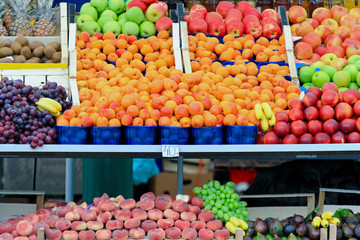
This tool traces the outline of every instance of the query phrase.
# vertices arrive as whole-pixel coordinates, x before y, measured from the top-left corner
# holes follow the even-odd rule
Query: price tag
[[[177,145],[162,145],[162,157],[178,157],[179,155],[179,146]]]

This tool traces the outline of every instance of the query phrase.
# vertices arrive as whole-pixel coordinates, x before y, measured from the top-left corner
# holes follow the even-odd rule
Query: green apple
[[[111,16],[105,15],[106,16],[101,16],[98,20],[97,22],[98,24],[101,28],[102,29],[105,24],[109,21],[113,21],[113,18]]]
[[[356,81],[356,75],[357,77],[358,70],[355,64],[350,64],[346,66],[343,69],[343,70],[348,72],[349,73],[351,77],[351,81],[354,82]]]
[[[313,84],[308,82],[309,83],[305,83],[301,86],[304,87],[306,89],[307,89],[313,86]]]
[[[146,14],[147,21],[148,20],[154,23],[161,17],[166,16],[167,11],[167,7],[166,3],[165,5],[160,2],[156,2],[158,3],[152,3],[147,9],[145,14]]]
[[[358,70],[360,70],[360,60],[357,60],[354,64],[357,66]],[[360,55],[352,55],[355,56],[360,56]]]
[[[125,22],[127,22],[126,18],[125,13],[124,13],[120,15],[118,19],[119,24],[120,22],[121,28],[123,26]]]
[[[140,23],[145,19],[143,11],[138,7],[133,7],[128,10],[127,10],[125,14],[127,21],[131,21],[137,24],[138,25],[142,24]]]
[[[345,91],[349,89],[350,88],[344,87],[339,87],[338,89],[339,93]]]
[[[304,66],[300,68],[299,73],[299,78],[302,83],[310,83],[312,80],[312,76],[315,72],[315,70],[309,66]]]
[[[358,72],[356,78],[356,82],[358,85],[359,87],[360,85],[360,72]]]
[[[120,23],[117,23],[119,22],[112,20],[114,21],[108,21],[103,27],[103,31],[104,33],[109,32],[113,32],[115,35],[116,36],[120,34],[121,32],[121,27]]]
[[[331,53],[326,53],[328,54],[323,54],[325,55],[321,56],[321,61],[325,63],[326,65],[330,65],[333,60],[337,59],[337,56],[335,54]]]
[[[97,11],[99,13],[103,12],[106,9],[108,2],[107,0],[91,0],[90,2],[91,6],[93,6]]]
[[[322,69],[320,68],[325,65],[325,63],[321,61],[318,61],[313,63],[309,66],[312,68],[315,70],[316,70],[316,68]]]
[[[95,21],[99,20],[98,19],[98,13],[96,9],[89,4],[91,3],[85,3],[87,4],[83,4],[80,10],[80,13],[78,14],[82,15],[86,14],[91,16],[94,20]]]
[[[84,23],[87,22],[94,22],[95,20],[89,15],[86,14],[79,16],[76,22],[77,28],[81,30]]]
[[[108,8],[113,11],[118,15],[122,13],[123,11],[124,13],[125,7],[124,9],[125,5],[124,0],[109,0],[108,3]]]
[[[101,29],[99,25],[94,21],[89,21],[91,22],[86,22],[82,25],[82,29],[80,30],[87,32],[92,36],[94,33],[102,31],[101,30]]]
[[[127,23],[126,21],[122,27],[122,33],[127,35],[131,35],[138,36],[139,32],[139,27],[136,23],[129,21]]]
[[[319,88],[321,88],[323,84],[327,83],[325,82],[330,82],[330,78],[327,73],[326,73],[322,71],[318,71],[314,73],[312,77],[312,81],[313,85]]]
[[[77,30],[77,34],[80,35],[82,32],[83,31]]]
[[[101,13],[100,17],[107,16],[111,17],[112,19],[116,21],[118,17],[117,18],[117,14],[113,11],[108,9],[106,10],[105,10]]]
[[[328,65],[324,65],[321,69],[321,71],[322,71],[326,72],[329,76],[330,77],[330,81],[332,81],[333,77],[333,76],[338,70],[334,67]]]
[[[351,76],[349,72],[342,70],[344,71],[339,71],[334,74],[333,79],[334,84],[340,88],[341,87],[348,87],[351,81]]]
[[[140,36],[143,37],[148,36],[152,36],[156,34],[156,29],[155,24],[149,21],[145,21],[141,23],[140,28]]]
[[[358,84],[356,82],[352,82],[350,83],[348,88],[351,89],[357,89],[358,91],[359,87]]]
[[[360,55],[353,55],[349,57],[348,60],[349,64],[352,64],[359,60],[360,60]]]

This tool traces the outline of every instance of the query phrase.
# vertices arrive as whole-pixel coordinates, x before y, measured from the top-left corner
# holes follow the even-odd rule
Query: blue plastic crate
[[[126,126],[124,130],[125,130],[125,138],[126,144],[135,145],[152,145],[157,143],[157,127],[155,126]]]
[[[257,126],[226,126],[225,129],[225,134],[226,142],[229,144],[255,144],[257,136],[258,128]]]
[[[193,143],[197,145],[207,144],[214,145],[218,145],[223,143],[224,135],[224,131],[223,126],[218,126],[220,127],[192,127],[191,131],[192,135]]]
[[[92,144],[97,144],[114,145],[119,144],[121,143],[122,129],[121,127],[91,127],[90,131],[91,141]]]
[[[89,128],[87,127],[64,126],[56,126],[56,130],[58,139],[58,144],[86,144],[88,143],[89,135]]]
[[[161,126],[159,129],[160,144],[175,144],[184,145],[189,144],[190,136],[190,127],[179,127],[165,126]]]

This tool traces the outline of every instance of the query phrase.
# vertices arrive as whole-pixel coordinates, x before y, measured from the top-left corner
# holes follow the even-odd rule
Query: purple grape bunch
[[[46,110],[42,112],[38,110],[35,104],[40,98],[47,97],[56,100],[62,105],[63,111],[71,108],[71,103],[65,99],[67,99],[67,94],[65,88],[59,85],[55,82],[49,82],[40,88],[26,85],[20,80],[11,80],[5,77],[0,82],[0,144],[29,144],[33,148],[40,147],[44,144],[56,143],[56,132],[55,128],[56,124],[56,118],[54,117]]]

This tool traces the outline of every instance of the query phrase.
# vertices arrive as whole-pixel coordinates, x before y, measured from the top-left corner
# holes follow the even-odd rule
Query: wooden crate
[[[53,41],[57,41],[61,43],[61,62],[54,64],[47,64],[41,63],[37,64],[9,63],[0,63],[0,76],[7,77],[11,79],[21,79],[26,84],[34,86],[41,86],[45,84],[49,81],[56,82],[64,87],[68,90],[69,89],[68,76],[68,37],[67,3],[61,3],[59,7],[56,9],[55,22],[57,25],[56,32],[56,36],[42,37],[27,37],[30,42],[35,40],[40,41],[45,45]],[[9,37],[0,37],[0,40],[9,39],[13,41],[17,38],[14,36]]]

